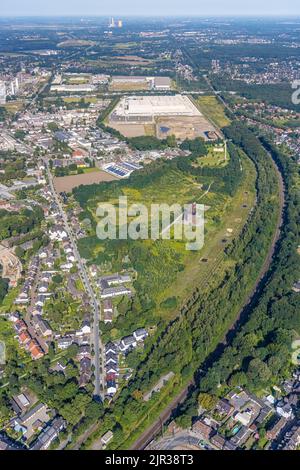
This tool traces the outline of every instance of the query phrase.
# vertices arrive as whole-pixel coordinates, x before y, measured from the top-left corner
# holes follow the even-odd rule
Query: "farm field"
[[[62,97],[63,101],[66,103],[79,102],[83,99],[85,103],[97,103],[98,99],[97,97],[93,96],[87,96],[83,97],[79,96],[70,96],[66,97]]]
[[[23,107],[25,106],[26,102],[25,100],[14,100],[6,103],[4,106],[7,112],[13,114],[22,110]]]
[[[128,138],[147,135],[154,135],[151,133],[149,134],[149,131],[147,131],[147,127],[149,130],[149,125],[139,124],[117,123],[109,123],[109,126],[113,128],[119,132],[124,136]],[[155,131],[152,132],[155,134]]]
[[[200,96],[195,100],[199,108],[207,118],[209,118],[217,127],[222,128],[229,125],[230,121],[225,114],[223,106],[219,103],[215,96]]]
[[[150,89],[149,83],[129,83],[131,82],[123,83],[117,83],[111,82],[109,86],[109,90],[112,91],[125,91],[123,92],[130,91],[145,91]]]
[[[63,41],[57,45],[61,48],[76,47],[86,47],[91,46],[96,44],[96,42],[88,40],[81,40],[74,39],[70,39]]]
[[[70,192],[74,188],[81,185],[86,185],[108,181],[112,181],[117,179],[116,177],[103,171],[99,170],[100,171],[95,171],[87,172],[83,174],[67,176],[59,177],[54,177],[54,184],[56,191],[61,192]]]

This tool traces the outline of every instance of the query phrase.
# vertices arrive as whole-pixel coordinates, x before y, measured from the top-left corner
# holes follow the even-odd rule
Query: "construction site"
[[[201,137],[207,140],[215,140],[219,137],[218,132],[214,126],[206,119],[198,108],[188,96],[178,94],[176,95],[127,96],[121,98],[109,117],[109,125],[120,132],[126,137],[132,137],[146,135],[154,135],[161,140],[173,134],[178,140],[191,139]]]
[[[21,276],[22,266],[19,260],[12,251],[8,248],[0,244],[0,265],[2,265],[2,278],[9,279],[9,283],[10,287],[16,287],[18,281]]]

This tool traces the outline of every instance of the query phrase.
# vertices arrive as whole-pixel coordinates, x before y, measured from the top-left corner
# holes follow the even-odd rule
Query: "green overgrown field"
[[[64,97],[62,97],[63,101],[67,103],[73,103],[73,102],[77,103],[83,100],[84,100],[84,103],[96,103],[98,100],[98,98],[94,96],[83,96],[85,97],[74,96],[66,97],[68,96]]]
[[[285,127],[296,128],[294,129],[300,128],[300,119],[296,119],[296,118],[294,119],[277,119],[273,120],[274,124],[280,127]]]
[[[26,101],[24,100],[14,100],[6,103],[3,106],[7,112],[7,113],[11,114],[15,114],[17,112],[21,111],[24,106],[26,103]]]
[[[204,156],[198,159],[195,164],[198,166],[202,167],[207,166],[216,167],[221,167],[226,166],[230,157],[229,153],[227,152],[226,158],[225,155],[225,150],[223,144],[221,147],[217,146],[211,146],[208,151],[207,155]],[[217,150],[219,147],[220,151]]]
[[[200,96],[195,100],[200,109],[206,117],[210,119],[217,127],[222,128],[227,126],[230,124],[230,120],[226,115],[224,111],[224,107],[220,104],[215,96]]]
[[[123,42],[121,43],[117,43],[113,45],[113,49],[117,49],[115,50],[122,49],[132,49],[130,48],[135,47],[139,44],[135,42]]]
[[[190,296],[195,284],[205,286],[216,270],[222,269],[222,256],[227,243],[240,232],[254,203],[255,193],[255,171],[252,163],[242,155],[233,159],[243,159],[243,172],[238,161],[236,163],[237,179],[241,177],[240,184],[233,195],[228,193],[217,171],[224,171],[229,164],[234,164],[229,157],[224,167],[210,168],[212,174],[204,175],[197,174],[198,169],[193,166],[187,171],[175,162],[156,162],[152,170],[148,166],[144,171],[151,173],[143,182],[138,173],[130,179],[96,186],[88,190],[83,187],[75,189],[74,193],[84,209],[81,218],[90,217],[94,223],[89,237],[79,240],[79,249],[83,257],[101,267],[108,263],[112,272],[133,268],[137,273],[137,279],[134,283],[135,294],[133,302],[123,298],[118,307],[119,315],[113,327],[123,334],[127,333],[139,317],[141,326],[156,324],[158,319],[169,320],[174,316],[186,298]],[[179,240],[100,241],[95,235],[95,228],[100,219],[96,218],[96,210],[99,202],[118,204],[118,196],[128,196],[128,206],[135,203],[142,203],[149,208],[152,203],[183,204],[194,202],[205,204],[205,246],[199,251],[187,251],[185,240]],[[123,262],[127,256],[130,261]],[[114,337],[119,335],[114,330]],[[213,157],[209,155],[203,159]]]

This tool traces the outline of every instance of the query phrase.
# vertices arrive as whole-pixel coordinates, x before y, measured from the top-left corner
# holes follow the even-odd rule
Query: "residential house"
[[[42,357],[44,354],[41,348],[35,339],[32,339],[28,345],[26,346],[29,351],[30,351],[32,358],[32,359],[36,360]]]
[[[213,431],[212,427],[206,424],[200,419],[194,423],[192,427],[192,431],[198,435],[199,437],[204,439],[208,442]]]
[[[113,432],[111,431],[107,431],[101,438],[101,442],[103,445],[104,448],[113,438]]]
[[[148,335],[148,334],[147,330],[143,328],[140,328],[133,332],[133,335],[137,342],[138,341],[143,341]]]
[[[118,348],[114,343],[110,342],[106,344],[105,350],[106,354],[111,353],[115,354],[115,356],[118,352]]]
[[[52,335],[52,330],[49,325],[50,324],[39,315],[34,315],[32,321],[36,330],[40,332],[44,337],[48,337]]]
[[[251,429],[250,429],[246,426],[242,425],[238,432],[232,437],[231,437],[230,441],[236,446],[239,447],[243,445],[245,443],[252,433]]]
[[[276,438],[286,425],[287,423],[287,419],[284,417],[280,417],[275,421],[270,429],[269,428],[266,435],[269,440],[273,440]]]
[[[107,393],[110,397],[111,396],[115,395],[117,391],[117,385],[115,380],[110,380],[106,382]]]
[[[224,399],[220,399],[217,404],[215,408],[215,409],[220,415],[229,416],[233,410],[233,408],[228,401],[229,400]]]
[[[300,444],[300,430],[299,421],[295,426],[294,425],[290,431],[289,431],[285,437],[284,445],[282,446],[282,450],[297,450]]]
[[[46,405],[41,403],[32,409],[22,417],[15,418],[13,421],[13,425],[16,432],[20,432],[24,435],[26,439],[30,439],[37,430],[42,428],[42,425],[50,420],[50,416],[49,416]]]
[[[210,440],[210,441],[217,449],[222,450],[225,444],[225,440],[224,437],[217,433],[211,437]]]
[[[103,309],[104,319],[104,323],[111,323],[113,318],[113,305],[111,299],[105,299],[103,302]]]
[[[74,337],[72,336],[67,336],[59,338],[58,337],[57,343],[58,349],[62,349],[63,350],[68,348],[74,341]]]
[[[31,337],[27,330],[26,331],[22,331],[19,336],[19,340],[20,344],[22,344],[24,346],[28,344],[31,340]]]
[[[90,357],[91,352],[89,344],[83,344],[85,345],[80,345],[79,349],[78,354],[79,359],[82,359],[84,357]]]
[[[41,293],[46,293],[48,291],[48,287],[49,287],[48,283],[44,282],[42,283],[38,286],[38,292]]]
[[[223,450],[226,450],[233,451],[237,449],[237,446],[232,442],[228,440],[226,440],[224,445]]]
[[[14,410],[17,414],[20,414],[27,410],[30,406],[30,401],[28,397],[23,393],[21,393],[21,394],[13,396],[11,402],[12,406]]]
[[[104,288],[99,296],[103,299],[116,297],[122,295],[126,295],[130,296],[132,294],[131,290],[126,287],[122,286],[115,286],[117,287]]]
[[[44,450],[48,449],[53,441],[58,437],[60,432],[65,428],[65,423],[62,417],[56,417],[52,422],[45,427],[40,434],[35,442],[30,446],[30,450]]]
[[[136,347],[138,345],[134,336],[130,335],[123,338],[120,343],[120,349],[122,352],[126,352],[131,349]]]
[[[249,425],[252,418],[252,413],[248,410],[243,410],[245,411],[238,412],[234,417],[234,419],[242,424],[242,425],[247,426]]]
[[[14,323],[14,327],[17,332],[18,333],[19,333],[27,329],[27,327],[24,321],[25,320],[18,320]]]
[[[83,387],[89,382],[91,375],[91,359],[88,357],[83,357],[80,361],[80,370],[79,387]]]
[[[81,332],[83,335],[88,334],[92,333],[91,332],[90,321],[88,318],[85,318],[82,324],[81,328]]]
[[[293,412],[291,405],[289,403],[285,403],[282,401],[278,403],[276,407],[276,412],[281,416],[287,419],[289,419],[293,418],[294,415]]]

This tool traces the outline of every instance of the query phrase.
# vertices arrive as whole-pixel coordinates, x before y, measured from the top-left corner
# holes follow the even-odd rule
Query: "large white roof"
[[[187,96],[177,94],[179,95],[161,95],[139,96],[135,96],[123,97],[119,103],[115,111],[118,116],[143,116],[147,115],[151,116],[168,115],[197,116],[201,115],[201,113]]]

